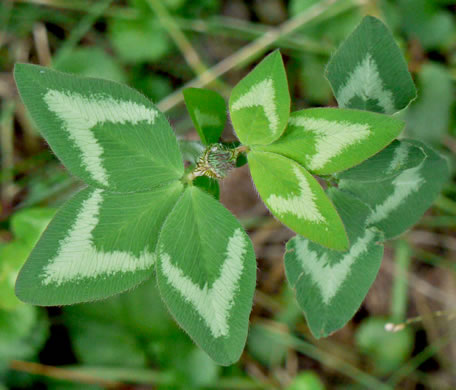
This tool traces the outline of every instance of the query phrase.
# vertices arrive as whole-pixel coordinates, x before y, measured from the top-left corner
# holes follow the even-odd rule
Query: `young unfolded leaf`
[[[374,182],[383,181],[387,179],[392,179],[407,169],[416,167],[422,163],[426,157],[426,155],[421,147],[413,145],[405,140],[403,141],[395,140],[387,147],[372,157],[360,164],[352,168],[338,174],[337,178],[341,180],[353,180],[357,182],[369,183]]]
[[[382,149],[398,136],[404,126],[403,122],[390,116],[356,110],[328,108],[316,108],[298,111],[291,114],[288,127],[282,137],[272,144],[256,148],[256,149],[278,153],[296,161],[314,173],[319,174],[330,174],[347,169],[362,162]]]
[[[181,182],[176,182],[170,185],[159,187],[153,191],[127,194],[111,193],[101,189],[87,188],[79,192],[60,209],[35,247],[19,275],[16,285],[16,294],[23,301],[38,305],[57,305],[70,304],[105,298],[131,288],[150,277],[153,271],[156,245],[161,227],[183,190]]]
[[[14,73],[19,92],[24,103],[40,131],[55,153],[69,170],[88,184],[118,192],[144,191],[181,178],[184,172],[182,161],[176,138],[166,119],[149,100],[134,90],[110,81],[84,78],[54,71],[47,68],[28,64],[16,64]]]
[[[304,312],[311,332],[317,338],[324,337],[339,329],[349,321],[360,306],[376,276],[383,256],[383,246],[378,242],[382,240],[382,234],[376,228],[366,228],[366,220],[371,211],[367,205],[350,195],[332,188],[329,193],[345,224],[350,241],[350,247],[348,251],[343,253],[324,248],[299,235],[291,239],[287,244],[285,258],[286,275],[290,284],[295,290],[298,303]]]
[[[279,51],[275,51],[264,59],[258,66],[236,85],[231,94],[229,102],[230,114],[234,129],[240,141],[246,145],[258,144],[263,145],[269,144],[280,137],[286,127],[290,111],[290,99],[287,79],[283,62]]]
[[[227,117],[225,101],[219,94],[211,90],[195,88],[188,88],[183,91],[186,106],[194,125],[203,144],[207,145],[218,142],[221,135],[224,129]]]
[[[196,187],[188,187],[165,222],[158,243],[157,279],[162,298],[179,324],[206,353],[219,364],[228,365],[238,360],[245,344],[256,278],[256,266],[255,257],[251,241],[237,220],[218,202]]]
[[[349,191],[369,205],[373,209],[367,220],[368,226],[374,226],[384,232],[386,239],[391,239],[403,233],[418,221],[435,200],[449,176],[449,170],[447,160],[419,141],[409,140],[400,142],[411,146],[411,150],[416,146],[422,149],[426,157],[420,164],[412,168],[405,169],[395,176],[381,181],[369,183],[358,181],[354,178],[341,180],[339,184],[339,188]]]
[[[337,100],[340,107],[360,109],[388,114],[392,114],[406,107],[416,96],[416,91],[405,60],[391,33],[381,21],[371,16],[366,16],[361,23],[339,48],[331,59],[327,67],[327,77],[330,82]]]
[[[284,224],[297,233],[302,235],[313,241],[332,249],[339,250],[344,250],[348,248],[348,241],[344,226],[336,210],[315,178],[301,166],[292,160],[274,153],[256,151],[252,151],[247,155],[253,181],[261,197],[271,212]]]

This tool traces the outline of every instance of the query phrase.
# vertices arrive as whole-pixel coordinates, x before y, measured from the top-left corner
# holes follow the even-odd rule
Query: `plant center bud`
[[[236,161],[236,155],[234,151],[219,144],[212,144],[207,147],[202,155],[199,159],[196,166],[195,172],[199,173],[199,175],[204,175],[212,178],[221,179],[227,176],[230,170],[235,167]]]

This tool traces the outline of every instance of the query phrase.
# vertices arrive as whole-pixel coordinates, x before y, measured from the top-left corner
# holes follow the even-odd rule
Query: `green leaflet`
[[[165,222],[159,238],[156,271],[159,288],[163,299],[174,317],[181,326],[206,353],[219,364],[228,365],[238,360],[246,341],[248,323],[256,281],[256,266],[255,257],[251,241],[237,220],[218,202],[196,187],[188,187]]]
[[[149,190],[159,185],[180,179],[184,172],[181,156],[175,136],[164,115],[160,113],[150,101],[134,90],[107,80],[88,79],[58,72],[42,67],[26,64],[17,64],[14,72],[16,81],[21,97],[36,124],[55,153],[70,171],[90,185],[118,192],[125,192]]]
[[[408,108],[404,113],[404,117],[407,123],[405,132],[409,137],[418,139],[422,141],[431,143],[433,145],[440,145],[448,130],[451,125],[452,111],[455,89],[453,85],[452,75],[445,67],[437,63],[430,62],[423,64],[418,74],[418,87],[420,91],[420,95]]]
[[[204,145],[207,145],[218,142],[222,132],[223,132],[227,118],[225,100],[217,93],[208,89],[192,88],[188,88],[183,91],[185,102],[191,118],[201,140]]]
[[[408,326],[401,330],[392,332],[385,329],[386,324],[391,322],[391,318],[373,317],[366,317],[357,328],[355,335],[355,341],[357,349],[362,353],[367,361],[372,367],[375,375],[384,376],[395,372],[401,368],[410,358],[414,349],[415,341],[414,335],[415,331],[413,327]]]
[[[88,304],[68,306],[64,308],[64,321],[70,333],[73,345],[73,349],[78,359],[82,364],[94,366],[135,367],[146,367],[148,363],[147,351],[152,351],[155,359],[158,344],[167,337],[173,338],[176,343],[180,333],[161,301],[157,286],[156,281],[152,278],[131,291],[110,298],[101,302],[96,302]]]
[[[332,249],[339,250],[344,250],[348,248],[348,241],[343,224],[336,210],[317,181],[302,167],[292,160],[274,153],[256,151],[252,151],[247,155],[253,181],[261,197],[271,212],[283,223],[295,232],[304,236],[313,241]]]
[[[1,299],[0,304],[0,310],[11,310],[20,305],[21,303],[16,296],[14,292],[14,287],[17,275],[20,269],[32,249],[20,242],[14,241],[0,248],[0,295]]]
[[[55,213],[55,210],[47,208],[32,208],[18,211],[11,217],[11,231],[14,236],[14,240],[0,248],[0,310],[10,310],[22,304],[14,293],[14,285],[19,270],[25,262],[33,247]]]
[[[352,180],[357,182],[368,183],[382,181],[388,179],[393,179],[405,170],[416,167],[422,163],[426,157],[426,155],[421,147],[415,146],[406,140],[404,141],[395,140],[387,147],[372,157],[360,164],[337,175],[337,178],[341,180]]]
[[[147,62],[156,62],[168,54],[172,50],[172,46],[168,33],[163,28],[159,20],[151,14],[147,12],[141,11],[139,17],[133,19],[121,18],[111,18],[109,22],[109,37],[113,47],[117,55],[124,63],[135,64]]]
[[[418,165],[412,168],[401,170],[400,174],[383,180],[366,184],[365,182],[357,181],[355,176],[350,179],[339,180],[339,188],[351,192],[370,206],[373,210],[367,220],[368,225],[376,227],[384,232],[386,239],[391,239],[403,233],[418,221],[433,202],[440,192],[443,186],[449,177],[449,170],[447,161],[428,146],[412,139],[401,143],[420,148],[427,157]]]
[[[360,109],[388,114],[392,114],[406,107],[416,96],[416,91],[404,58],[391,33],[381,21],[371,16],[366,16],[361,23],[339,48],[329,62],[327,68],[327,77],[330,82],[340,107]]]
[[[282,137],[273,143],[256,149],[278,153],[296,161],[314,173],[319,174],[330,174],[344,170],[360,163],[382,149],[398,136],[404,126],[403,122],[390,116],[355,110],[328,108],[317,108],[298,111],[291,114],[288,127]]]
[[[49,323],[43,312],[37,308],[29,305],[21,305],[11,311],[6,311],[0,310],[0,372],[2,376],[2,384],[9,368],[9,363],[13,360],[28,360],[35,361],[39,352],[43,347],[49,335]]]
[[[331,189],[329,193],[345,224],[351,245],[348,251],[343,253],[324,248],[300,236],[293,237],[287,244],[287,251],[285,255],[285,266],[287,278],[290,284],[296,291],[297,300],[305,315],[311,332],[316,338],[325,337],[344,326],[352,317],[360,306],[376,276],[383,256],[383,246],[377,243],[382,240],[382,235],[376,228],[366,228],[366,221],[371,211],[364,203],[352,196],[336,189]]]
[[[132,288],[151,276],[151,269],[155,261],[155,248],[161,226],[182,192],[182,184],[177,182],[149,192],[122,194],[110,193],[101,189],[87,188],[79,192],[60,209],[35,247],[19,275],[16,285],[16,294],[23,301],[38,305],[62,305],[101,299]]]
[[[421,47],[428,51],[439,49],[444,52],[451,47],[454,41],[454,34],[455,30],[454,15],[449,9],[445,9],[445,2],[448,5],[455,3],[450,0],[444,1],[414,0],[397,0],[398,12],[407,17],[401,18],[401,29],[406,35],[409,40],[416,40]]]
[[[33,247],[49,223],[49,222],[55,213],[55,209],[42,207],[40,208],[32,208],[21,210],[15,213],[14,214],[11,219],[11,230],[17,240],[29,248]]]
[[[57,63],[55,63],[55,56],[53,60],[53,68],[63,72],[76,74],[87,77],[91,77],[102,78],[123,83],[126,81],[127,77],[125,70],[121,67],[114,57],[108,54],[105,50],[100,47],[94,46],[86,46],[74,48],[63,56],[60,56]]]
[[[240,141],[246,145],[258,144],[263,145],[269,144],[280,137],[286,127],[290,111],[290,99],[287,79],[283,62],[279,51],[275,51],[269,55],[252,71],[233,88],[229,102],[230,114],[234,129]]]

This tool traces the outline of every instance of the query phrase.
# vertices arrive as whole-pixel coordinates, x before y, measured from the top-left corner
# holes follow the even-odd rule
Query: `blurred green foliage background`
[[[300,390],[341,389],[456,389],[456,345],[454,331],[456,312],[456,184],[454,176],[456,149],[455,94],[456,62],[456,3],[451,0],[41,0],[0,0],[1,194],[0,215],[0,389],[277,389]],[[391,28],[406,57],[419,91],[419,98],[400,114],[407,124],[406,135],[427,142],[449,157],[454,175],[435,204],[416,227],[399,240],[389,243],[379,276],[360,311],[346,327],[326,340],[313,340],[284,280],[283,245],[292,233],[271,218],[255,194],[245,167],[237,169],[222,183],[221,201],[239,217],[250,233],[258,259],[258,283],[247,348],[239,364],[226,368],[217,367],[175,324],[161,302],[153,279],[135,290],[106,301],[61,308],[37,308],[20,303],[14,295],[14,283],[18,271],[58,206],[81,186],[67,174],[39,136],[17,96],[11,72],[15,62],[37,63],[80,75],[106,78],[131,85],[159,104],[182,139],[196,141],[196,135],[182,102],[180,88],[186,85],[212,88],[228,98],[232,86],[270,49],[280,48],[285,58],[294,109],[336,104],[323,72],[331,54],[366,14],[378,16]],[[403,323],[408,318],[410,323],[398,332],[385,332],[386,322]],[[182,143],[189,161],[202,149],[196,144]],[[236,140],[228,125],[223,136],[226,142]]]

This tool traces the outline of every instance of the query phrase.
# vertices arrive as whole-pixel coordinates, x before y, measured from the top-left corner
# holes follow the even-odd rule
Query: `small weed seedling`
[[[245,344],[256,281],[256,261],[251,241],[239,221],[218,202],[218,182],[246,156],[252,178],[262,199],[273,215],[298,234],[288,242],[285,257],[286,275],[315,337],[326,336],[342,327],[356,312],[377,274],[383,254],[383,241],[397,236],[415,224],[437,196],[448,176],[447,162],[427,146],[412,140],[396,140],[405,124],[393,114],[403,109],[415,98],[416,91],[404,59],[391,34],[379,20],[367,16],[334,55],[327,68],[327,75],[340,107],[308,109],[290,113],[290,98],[285,70],[279,51],[271,53],[233,89],[229,102],[231,121],[240,143],[233,146],[218,143],[226,121],[225,101],[214,92],[202,89],[189,89],[184,92],[186,104],[205,149],[188,169],[184,168],[181,148],[167,120],[148,99],[131,89],[110,81],[82,78],[27,64],[16,64],[15,78],[22,99],[44,137],[63,164],[88,185],[60,209],[35,247],[19,275],[16,286],[17,296],[23,301],[37,305],[63,305],[102,299],[135,287],[155,274],[162,298],[173,316],[190,337],[219,364],[228,365],[238,360]],[[325,191],[314,175],[328,183]]]

